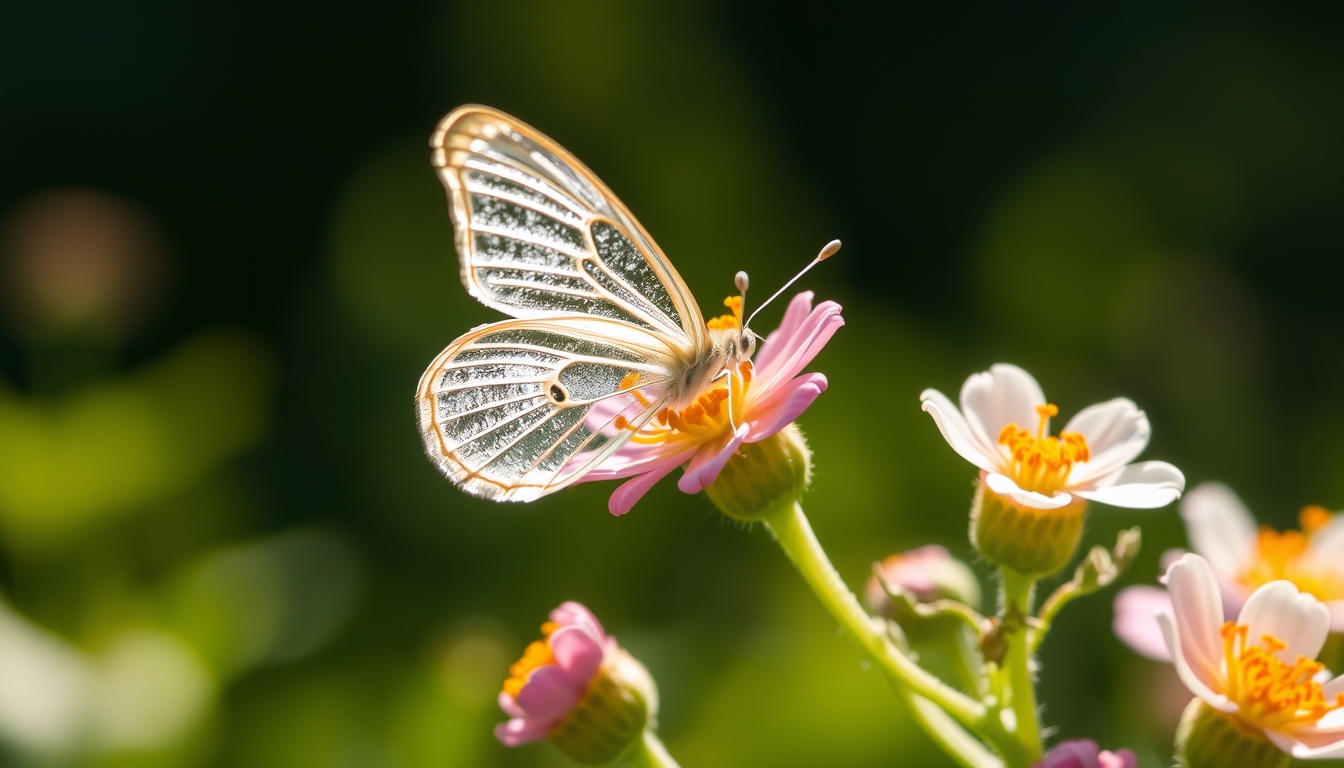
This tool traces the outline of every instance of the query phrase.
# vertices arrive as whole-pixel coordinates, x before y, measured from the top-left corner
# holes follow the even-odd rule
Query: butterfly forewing
[[[417,408],[425,450],[445,475],[472,494],[503,500],[526,501],[567,485],[615,450],[662,407],[671,354],[660,337],[629,324],[591,317],[560,317],[543,320],[510,320],[474,329],[441,353],[420,379]]]
[[[433,161],[450,195],[464,284],[480,301],[516,317],[537,318],[568,314],[581,314],[623,321],[644,328],[687,357],[705,343],[703,319],[691,295],[670,264],[619,200],[579,161],[537,131],[500,112],[482,107],[464,107],[447,116],[431,139]]]

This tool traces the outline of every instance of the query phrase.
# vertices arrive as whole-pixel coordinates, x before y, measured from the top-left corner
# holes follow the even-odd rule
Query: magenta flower
[[[1043,759],[1034,764],[1031,768],[1137,768],[1137,758],[1131,750],[1123,749],[1113,753],[1109,751],[1100,750],[1097,744],[1091,740],[1079,739],[1060,743]]]
[[[742,444],[759,442],[775,435],[798,418],[827,387],[827,379],[821,372],[799,375],[843,323],[838,304],[828,301],[812,308],[812,292],[802,292],[792,299],[779,328],[767,336],[753,362],[744,363],[739,375],[728,377],[679,412],[667,407],[641,429],[620,450],[582,478],[582,482],[630,477],[611,496],[608,509],[617,516],[628,512],[654,484],[678,467],[685,467],[677,486],[685,493],[696,494],[711,484]]]
[[[550,621],[542,625],[544,639],[530,644],[519,661],[511,666],[510,675],[498,697],[499,705],[511,719],[495,728],[496,737],[505,745],[510,747],[545,738],[581,701],[607,658],[619,652],[615,640],[606,636],[599,622],[586,607],[570,600],[551,612]]]

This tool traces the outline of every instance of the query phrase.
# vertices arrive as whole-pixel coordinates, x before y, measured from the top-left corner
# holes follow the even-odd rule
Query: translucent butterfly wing
[[[618,449],[665,404],[666,377],[671,363],[670,351],[660,336],[626,323],[602,318],[566,316],[539,320],[509,320],[476,328],[445,349],[422,375],[417,392],[417,414],[427,454],[445,475],[470,494],[499,500],[528,501],[568,485]],[[623,416],[629,425],[616,423]]]
[[[576,158],[536,130],[497,110],[468,105],[447,115],[431,138],[432,161],[449,193],[463,281],[469,292],[487,305],[519,318],[551,317],[562,314],[580,314],[625,321],[662,337],[667,345],[689,352],[705,345],[704,321],[692,296],[670,263],[624,205]]]

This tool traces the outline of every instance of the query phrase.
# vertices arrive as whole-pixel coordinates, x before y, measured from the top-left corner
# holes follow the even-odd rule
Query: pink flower
[[[1235,621],[1225,621],[1223,601],[1213,569],[1200,555],[1186,554],[1169,568],[1166,578],[1172,605],[1157,615],[1172,661],[1183,683],[1209,707],[1235,719],[1243,727],[1260,729],[1271,742],[1295,758],[1320,759],[1344,757],[1344,678],[1329,680],[1323,665],[1315,661],[1330,631],[1330,612],[1322,602],[1287,581],[1274,581],[1257,588],[1246,601]]]
[[[1323,601],[1331,613],[1332,631],[1344,633],[1344,563],[1339,554],[1344,551],[1344,516],[1334,515],[1319,507],[1306,507],[1300,515],[1301,531],[1279,532],[1267,527],[1258,528],[1249,510],[1231,489],[1219,483],[1204,483],[1192,490],[1182,501],[1180,508],[1192,549],[1206,560],[1216,578],[1225,609],[1231,614],[1240,610],[1255,589],[1274,580],[1286,580]],[[1158,609],[1171,607],[1166,591],[1155,587],[1137,586],[1122,590],[1115,601],[1114,632],[1140,654],[1158,660],[1171,661],[1155,616]]]
[[[570,600],[551,612],[550,621],[542,625],[544,639],[530,644],[519,661],[510,667],[510,676],[498,697],[499,705],[511,719],[495,728],[496,737],[505,745],[510,747],[545,738],[581,701],[608,657],[620,652],[616,642],[605,634],[599,622],[586,607]]]
[[[891,607],[887,587],[903,589],[911,594],[917,602],[927,603],[943,599],[955,599],[978,610],[981,597],[978,582],[973,572],[962,562],[952,557],[944,547],[930,545],[890,556],[883,560],[869,580],[865,590],[865,601],[874,615],[887,615]]]
[[[1081,739],[1061,742],[1043,759],[1034,764],[1031,768],[1137,768],[1137,758],[1131,750],[1123,749],[1115,753],[1100,750],[1097,744],[1090,740]]]
[[[731,378],[731,395],[726,380],[680,411],[665,410],[643,427],[622,448],[582,478],[582,482],[623,478],[631,478],[616,489],[608,503],[612,515],[623,515],[656,483],[678,467],[685,467],[677,488],[690,495],[709,487],[742,444],[759,442],[775,435],[798,418],[827,387],[827,379],[822,373],[799,374],[843,324],[839,304],[827,301],[812,309],[812,292],[802,292],[791,301],[779,329],[767,336],[754,360]]]

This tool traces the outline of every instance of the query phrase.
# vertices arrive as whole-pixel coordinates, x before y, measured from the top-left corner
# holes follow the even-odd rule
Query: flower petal
[[[1298,759],[1330,759],[1344,757],[1344,733],[1339,729],[1344,727],[1324,729],[1310,726],[1294,727],[1291,732],[1265,731],[1266,736],[1280,749]]]
[[[1158,616],[1175,667],[1188,688],[1213,706],[1228,712],[1228,702],[1221,692],[1223,681],[1223,650],[1220,629],[1224,622],[1221,598],[1216,578],[1204,559],[1195,554],[1186,554],[1169,568],[1165,578],[1173,607],[1170,611],[1160,610]]]
[[[1009,497],[1018,503],[1026,506],[1042,510],[1057,509],[1067,505],[1073,501],[1069,493],[1057,492],[1051,496],[1046,496],[1038,492],[1022,490],[1010,477],[996,473],[984,473],[982,480],[996,494]]]
[[[922,409],[931,415],[944,438],[957,453],[977,467],[988,472],[996,472],[1000,470],[999,463],[1004,458],[992,449],[988,454],[982,441],[971,429],[967,421],[949,399],[936,390],[929,389],[921,393]]]
[[[1180,504],[1180,513],[1185,523],[1188,537],[1195,552],[1205,558],[1223,585],[1236,585],[1240,576],[1256,553],[1258,536],[1255,522],[1250,512],[1231,489],[1219,483],[1202,483],[1187,494]]]
[[[520,745],[545,738],[553,723],[543,721],[515,718],[495,726],[495,736],[504,745],[508,747],[516,747]]]
[[[810,373],[796,378],[769,392],[760,402],[751,404],[747,418],[751,425],[750,442],[756,442],[770,437],[798,418],[827,387],[828,382],[826,376],[820,373]]]
[[[1276,655],[1286,663],[1293,663],[1300,656],[1314,660],[1324,645],[1330,626],[1330,614],[1325,605],[1312,595],[1300,592],[1296,585],[1287,581],[1275,581],[1260,586],[1248,599],[1237,620],[1238,624],[1248,627],[1248,642],[1257,643],[1264,636],[1271,636],[1283,642],[1287,647]]]
[[[729,459],[734,455],[746,436],[750,433],[750,425],[744,424],[739,426],[736,432],[719,449],[707,444],[691,460],[678,482],[678,487],[682,492],[690,494],[698,493],[713,482]]]
[[[767,391],[794,377],[816,356],[839,328],[844,325],[840,305],[830,301],[824,301],[811,311],[792,335],[781,339],[782,348],[766,359],[768,364],[758,366],[753,387],[760,387]]]
[[[599,638],[604,638],[605,634],[601,624],[593,613],[582,604],[576,601],[566,601],[549,613],[550,620],[562,626],[580,626],[588,628]]]
[[[565,671],[571,681],[577,685],[580,692],[585,689],[597,671],[604,658],[604,647],[603,638],[594,634],[590,627],[578,625],[571,625],[555,631],[549,638],[549,644],[555,659],[555,665]]]
[[[1186,481],[1181,471],[1169,463],[1158,461],[1150,461],[1129,465],[1107,477],[1093,482],[1091,488],[1075,488],[1071,485],[1067,490],[1081,497],[1118,507],[1145,509],[1161,507],[1179,498]]]
[[[1159,611],[1172,612],[1171,599],[1166,590],[1148,586],[1132,586],[1119,591],[1114,602],[1113,632],[1130,648],[1141,655],[1154,660],[1171,662],[1171,655],[1156,617]]]
[[[517,703],[527,714],[528,719],[548,721],[554,721],[570,711],[578,702],[582,694],[582,690],[576,690],[573,682],[565,671],[554,665],[546,665],[533,670],[529,675],[526,683],[517,696]]]
[[[1033,764],[1032,768],[1098,768],[1100,751],[1096,742],[1086,739],[1077,739],[1062,742],[1051,749],[1046,757]]]
[[[774,331],[768,334],[762,343],[753,362],[758,369],[765,369],[785,348],[784,340],[793,338],[811,311],[811,303],[815,293],[811,291],[802,291],[790,300],[779,327]]]
[[[1002,429],[1011,423],[1033,431],[1041,421],[1035,408],[1047,402],[1039,385],[1032,376],[1019,367],[1009,364],[994,364],[989,371],[973,375],[967,379],[960,393],[961,412],[983,444],[994,446]]]
[[[497,696],[497,702],[500,707],[506,714],[512,718],[526,718],[526,713],[518,705],[513,696],[500,690]]]
[[[1118,470],[1138,456],[1149,443],[1151,427],[1145,414],[1126,398],[1117,398],[1107,402],[1093,405],[1079,412],[1064,427],[1062,432],[1076,432],[1086,439],[1090,454],[1089,461],[1074,468],[1070,476],[1071,483],[1081,484],[1090,479],[1104,476]]]
[[[666,458],[666,460],[645,468],[643,472],[619,486],[613,493],[609,500],[609,510],[612,515],[619,516],[626,513],[660,480],[668,475],[673,470],[689,461],[696,453],[695,448]]]
[[[1327,524],[1312,534],[1305,555],[1306,561],[1313,566],[1322,568],[1344,577],[1344,559],[1339,556],[1344,550],[1344,514],[1335,514]]]

